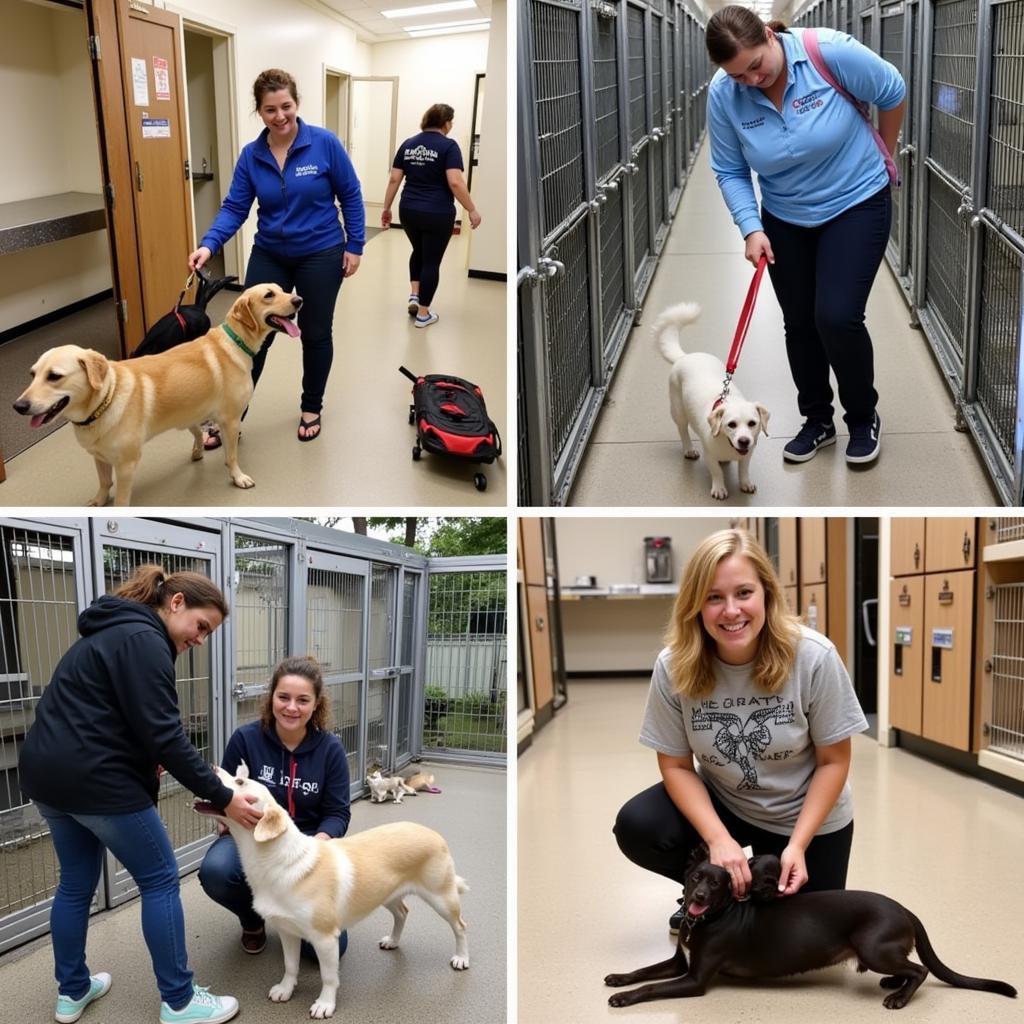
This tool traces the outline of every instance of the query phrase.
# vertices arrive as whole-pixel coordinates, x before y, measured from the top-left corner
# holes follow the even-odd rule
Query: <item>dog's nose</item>
[[[291,298],[291,303],[297,311],[301,307],[303,303],[303,299],[299,296],[293,294]]]
[[[749,438],[742,437],[737,439],[737,447],[741,449],[745,449],[749,448],[751,443]]]
[[[16,412],[23,415],[28,414],[31,403],[26,399],[19,399],[13,403],[13,407]]]

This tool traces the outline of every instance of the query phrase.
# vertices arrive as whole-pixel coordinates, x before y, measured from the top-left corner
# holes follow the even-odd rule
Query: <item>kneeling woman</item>
[[[294,657],[283,660],[275,670],[258,720],[239,727],[230,737],[222,761],[222,768],[234,774],[242,760],[248,765],[250,776],[265,785],[303,833],[326,841],[346,834],[350,820],[349,775],[346,753],[339,739],[329,729],[329,704],[319,663],[311,657]],[[252,908],[252,892],[245,878],[235,841],[222,824],[217,827],[222,834],[207,851],[199,871],[200,884],[209,897],[238,916],[242,928],[241,945],[248,954],[259,954],[267,943],[264,921]],[[339,956],[347,949],[347,932],[342,932],[339,941]],[[303,953],[312,954],[312,948],[303,941]]]

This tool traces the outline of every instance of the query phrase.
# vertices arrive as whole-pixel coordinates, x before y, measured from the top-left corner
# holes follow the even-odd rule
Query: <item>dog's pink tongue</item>
[[[37,428],[43,424],[46,416],[45,413],[32,416],[30,422],[30,428]]]
[[[703,914],[707,910],[707,906],[700,905],[692,902],[688,908],[689,915],[693,917],[697,917]]]
[[[291,337],[299,337],[300,333],[295,323],[287,318],[275,316],[270,319]]]

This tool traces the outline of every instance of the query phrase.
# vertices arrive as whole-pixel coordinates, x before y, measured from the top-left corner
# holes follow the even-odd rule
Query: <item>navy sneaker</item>
[[[811,460],[820,448],[836,443],[836,431],[833,423],[823,423],[811,420],[807,420],[801,428],[797,435],[785,445],[783,454],[786,461],[795,462],[802,462]]]
[[[669,923],[669,930],[671,934],[677,934],[679,931],[686,916],[685,897],[680,897],[677,901],[679,905],[678,909],[670,916]]]
[[[876,412],[870,422],[850,425],[850,438],[846,451],[846,462],[858,464],[873,462],[878,456],[880,451],[880,418]]]

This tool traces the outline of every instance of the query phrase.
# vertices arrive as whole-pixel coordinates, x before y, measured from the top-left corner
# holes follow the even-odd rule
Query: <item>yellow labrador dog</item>
[[[252,831],[220,815],[211,804],[196,800],[195,810],[225,821],[237,845],[242,865],[253,894],[253,909],[280,933],[284,957],[285,975],[268,993],[273,1002],[289,1001],[297,982],[301,939],[305,938],[317,951],[323,988],[308,1012],[311,1018],[329,1018],[335,1013],[338,979],[339,934],[383,905],[393,916],[392,931],[379,941],[380,949],[397,949],[408,911],[402,896],[416,893],[447,921],[455,936],[456,950],[449,963],[456,971],[469,968],[466,925],[461,916],[460,894],[469,888],[457,874],[445,839],[438,833],[414,822],[394,822],[338,839],[320,840],[302,834],[265,786],[251,778],[244,760],[233,777],[219,766],[214,769],[225,784],[251,798],[264,815]]]
[[[238,467],[237,452],[241,417],[252,395],[251,362],[269,334],[278,329],[295,338],[300,333],[293,320],[303,300],[270,283],[249,287],[234,302],[223,324],[212,328],[205,336],[160,354],[113,362],[98,352],[70,344],[46,350],[31,368],[32,382],[14,404],[15,411],[30,416],[32,428],[44,425],[62,413],[73,423],[77,442],[94,457],[100,486],[90,505],[105,506],[114,486],[115,505],[130,505],[133,480],[145,441],[169,429],[188,429],[193,437],[192,460],[204,457],[201,424],[208,419],[220,425],[227,469],[235,486],[251,489],[255,482]]]

